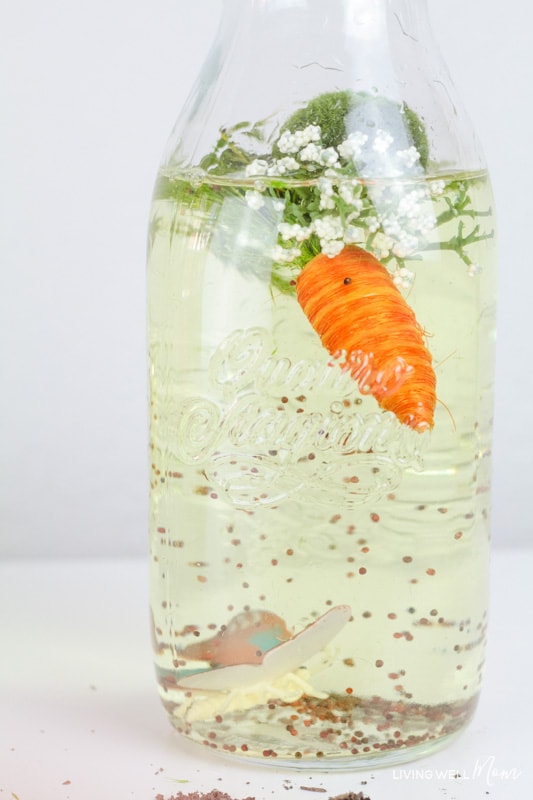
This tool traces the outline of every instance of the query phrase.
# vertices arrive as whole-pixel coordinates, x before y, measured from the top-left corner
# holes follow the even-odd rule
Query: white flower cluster
[[[260,192],[255,190],[250,190],[245,193],[245,199],[248,206],[254,210],[258,210],[264,206],[265,204],[264,198]]]
[[[321,137],[321,130],[320,126],[310,125],[305,128],[291,133],[287,131],[283,132],[279,138],[277,144],[279,151],[283,153],[294,154],[306,147],[311,143],[320,141]]]
[[[249,164],[246,168],[245,173],[247,177],[252,177],[267,176],[271,177],[282,176],[296,171],[300,168],[301,164],[289,155],[280,159],[276,159],[270,164],[263,159],[256,159]]]
[[[390,147],[394,141],[394,137],[389,133],[381,129],[377,129],[372,148],[375,153],[383,154],[389,151]]]
[[[364,145],[368,142],[368,136],[360,132],[354,132],[349,134],[348,138],[338,146],[337,150],[342,157],[349,161],[358,159],[362,154]]]
[[[313,226],[306,227],[298,224],[297,223],[293,224],[283,222],[278,225],[279,233],[283,241],[287,241],[294,239],[299,242],[306,241],[313,231]]]
[[[391,253],[398,258],[403,259],[417,250],[420,244],[420,238],[427,237],[437,224],[430,193],[425,185],[421,184],[412,189],[399,184],[381,188],[377,188],[372,191],[372,200],[378,212],[380,227],[388,241],[383,241],[380,257],[386,257]]]
[[[336,256],[344,247],[343,233],[344,233],[342,222],[339,216],[331,214],[327,214],[314,220],[313,227],[320,241],[322,252],[331,257]]]
[[[347,229],[343,228],[340,217],[332,214],[325,214],[314,219],[312,223],[308,226],[283,222],[278,225],[278,230],[282,241],[300,243],[307,240],[314,232],[319,239],[322,252],[331,257],[337,255],[347,243]],[[293,258],[301,255],[299,248],[295,247],[290,250],[282,248],[284,255],[283,261],[292,260],[287,258],[287,253],[292,252],[297,254]],[[362,240],[358,231],[357,238],[352,238],[351,243]]]
[[[393,277],[393,281],[397,287],[405,290],[409,289],[412,285],[414,280],[414,273],[406,268],[400,268],[395,271]]]
[[[437,180],[432,182],[431,182],[429,186],[431,194],[434,197],[442,195],[446,186],[445,180]]]
[[[317,125],[309,125],[303,129],[292,132],[284,131],[276,143],[282,157],[270,160],[256,159],[246,167],[246,177],[255,178],[290,175],[297,172],[312,173],[320,169],[320,178],[308,189],[316,194],[309,209],[301,208],[310,217],[307,225],[285,220],[278,224],[279,241],[274,256],[278,262],[289,263],[301,256],[300,245],[313,234],[318,237],[322,252],[333,258],[348,244],[364,243],[367,236],[371,236],[371,248],[380,260],[392,255],[401,260],[415,252],[420,247],[420,239],[428,235],[438,223],[433,212],[432,198],[441,194],[445,187],[444,181],[433,181],[429,187],[422,183],[414,186],[399,182],[375,184],[349,176],[349,167],[361,159],[387,156],[387,162],[395,174],[402,175],[419,166],[420,154],[414,146],[394,151],[394,137],[387,131],[378,128],[371,137],[360,131],[353,132],[336,147],[322,147],[321,142],[321,128]],[[246,191],[246,201],[251,208],[260,209],[264,203],[261,193],[266,187],[258,179],[255,190]],[[402,267],[394,275],[395,283],[402,288],[409,288],[413,274]]]

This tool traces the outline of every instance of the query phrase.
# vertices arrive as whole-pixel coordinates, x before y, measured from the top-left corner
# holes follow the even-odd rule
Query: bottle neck
[[[237,20],[259,26],[258,31],[261,36],[264,32],[264,25],[269,26],[268,19],[276,19],[280,25],[292,27],[292,22],[305,21],[305,37],[315,34],[319,40],[333,28],[337,36],[341,30],[346,37],[354,41],[379,40],[396,35],[393,28],[398,27],[401,34],[414,40],[419,36],[426,37],[430,31],[427,0],[225,0],[224,9],[226,18],[232,18],[232,27],[234,31],[240,26],[235,24]],[[274,25],[274,35],[282,33],[280,29],[276,30]]]
[[[452,169],[474,170],[483,168],[483,158],[468,119],[463,111],[431,31],[427,0],[225,0],[218,34],[170,144],[169,158],[176,163],[193,163],[213,147],[222,129],[247,121],[268,121],[262,130],[273,135],[297,109],[323,93],[346,91],[381,98],[413,111],[421,120],[427,130],[431,160],[437,172]]]

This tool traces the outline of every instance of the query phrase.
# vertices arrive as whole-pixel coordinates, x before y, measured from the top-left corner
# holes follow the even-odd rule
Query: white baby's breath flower
[[[251,209],[257,210],[261,208],[265,205],[265,201],[262,195],[258,191],[254,190],[248,190],[245,194],[246,203]]]
[[[297,160],[290,156],[286,156],[286,157],[279,159],[277,163],[278,174],[281,175],[298,170],[300,166]]]
[[[427,214],[419,218],[416,225],[415,230],[421,234],[426,235],[433,231],[437,224],[437,220],[435,216],[431,214]]]
[[[316,233],[319,238],[322,252],[331,257],[336,255],[344,248],[344,232],[342,222],[339,216],[327,214],[315,219],[310,227]]]
[[[284,131],[278,139],[277,145],[280,152],[288,154],[294,154],[311,143],[320,141],[321,135],[321,130],[320,126],[310,125],[305,128],[294,132]]]
[[[292,224],[285,222],[281,222],[278,226],[278,231],[283,241],[287,241],[293,238],[293,230],[294,226]]]
[[[399,258],[404,258],[415,251],[418,246],[418,239],[415,237],[408,234],[403,230],[398,241],[392,246],[392,251],[395,256]]]
[[[442,194],[444,190],[446,185],[444,180],[437,180],[429,183],[429,188],[432,196],[438,196]]]
[[[344,242],[341,240],[328,240],[322,244],[322,252],[329,257],[332,258],[340,253],[344,247]]]
[[[288,131],[284,131],[278,139],[277,146],[281,153],[295,153],[298,151],[299,147],[295,139],[294,135]]]
[[[323,148],[320,155],[320,160],[322,164],[328,167],[331,167],[337,163],[339,158],[337,151],[333,147]]]
[[[348,137],[337,147],[337,149],[341,157],[347,160],[360,158],[363,146],[365,145],[368,140],[368,136],[357,130],[356,132],[350,133]]]
[[[397,209],[398,216],[410,216],[419,211],[419,200],[420,200],[417,190],[404,194],[399,203]]]
[[[406,289],[410,288],[414,280],[414,273],[406,268],[397,269],[393,275],[393,281],[398,288]]]
[[[322,176],[318,181],[318,187],[320,195],[320,210],[332,210],[335,208],[334,191],[334,186],[331,178]]]
[[[479,274],[481,273],[482,269],[480,265],[476,264],[471,264],[468,269],[468,273],[470,277],[474,277]]]
[[[331,197],[334,193],[334,187],[333,180],[329,177],[325,177],[323,176],[318,179],[318,184],[319,191],[322,195]]]
[[[370,233],[374,233],[378,230],[380,226],[380,222],[378,218],[376,217],[368,217],[366,223],[367,221],[367,226]]]
[[[311,229],[309,227],[299,226],[299,231],[296,232],[294,237],[298,242],[302,242],[309,238],[311,233]]]
[[[264,175],[266,174],[268,168],[268,164],[266,160],[260,159],[255,159],[246,167],[245,172],[246,176],[249,177]]]
[[[335,201],[332,196],[322,195],[320,201],[319,208],[322,210],[335,210]]]
[[[297,247],[289,248],[285,248],[277,244],[273,249],[272,255],[274,260],[279,263],[289,263],[300,256],[302,251]]]
[[[396,152],[396,157],[399,163],[408,168],[413,167],[420,159],[420,154],[414,146],[412,146],[407,149]]]
[[[394,237],[398,237],[400,234],[402,229],[397,217],[390,215],[392,216],[387,216],[382,219],[382,227],[384,232],[387,236]]]
[[[301,161],[307,161],[321,163],[321,157],[322,149],[314,143],[309,143],[300,151],[299,156]]]
[[[339,187],[339,194],[344,201],[350,205],[355,207],[357,211],[361,211],[363,206],[362,202],[358,196],[361,192],[361,186],[355,181],[351,181],[349,182],[343,182]]]
[[[372,147],[374,152],[382,154],[386,153],[389,149],[395,138],[388,132],[381,129],[378,129],[376,133]]]
[[[316,142],[320,141],[321,137],[321,127],[318,125],[310,125],[301,131],[302,136],[305,145],[311,142]]]
[[[373,241],[372,246],[378,259],[382,259],[388,257],[392,248],[394,244],[394,240],[390,237],[382,233],[377,233]]]
[[[303,241],[308,238],[310,234],[310,230],[309,228],[296,223],[293,224],[282,222],[278,226],[278,231],[283,241],[288,241],[292,239],[296,239],[296,241]]]
[[[325,215],[322,217],[317,217],[313,222],[311,227],[312,227],[320,239],[325,241],[342,238],[343,230],[341,219],[337,216],[333,215]]]

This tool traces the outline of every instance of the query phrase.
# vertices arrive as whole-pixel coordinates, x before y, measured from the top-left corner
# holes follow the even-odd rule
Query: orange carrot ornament
[[[424,334],[411,308],[400,293],[387,269],[372,254],[355,246],[347,246],[334,258],[321,253],[306,264],[296,282],[297,299],[324,346],[333,357],[344,359],[342,365],[358,383],[360,391],[365,394],[372,394],[382,408],[395,414],[399,421],[421,433],[433,427],[436,398],[436,380],[431,355],[424,343]]]

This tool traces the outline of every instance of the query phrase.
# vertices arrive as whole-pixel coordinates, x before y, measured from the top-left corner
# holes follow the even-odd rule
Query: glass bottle
[[[480,687],[486,632],[489,533],[490,455],[495,317],[495,246],[491,191],[482,154],[432,37],[425,0],[226,0],[218,35],[168,145],[155,188],[150,222],[148,271],[151,429],[151,582],[155,664],[161,696],[173,725],[185,736],[222,754],[300,768],[357,768],[412,760],[445,745],[463,729],[474,713]]]

